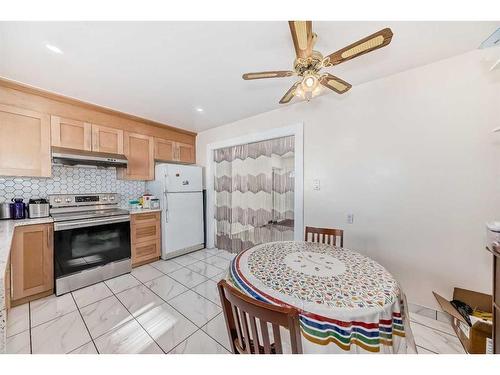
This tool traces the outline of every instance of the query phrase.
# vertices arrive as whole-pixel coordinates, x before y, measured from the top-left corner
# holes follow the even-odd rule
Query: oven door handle
[[[126,222],[130,221],[130,215],[123,215],[119,216],[104,218],[100,218],[84,220],[73,221],[61,222],[54,222],[54,231],[59,231],[79,228],[90,227],[101,225],[112,224],[117,223]]]

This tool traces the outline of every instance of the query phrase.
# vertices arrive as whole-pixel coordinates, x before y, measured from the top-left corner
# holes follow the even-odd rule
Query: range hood
[[[78,150],[59,147],[52,147],[52,163],[57,164],[76,166],[80,165],[85,166],[114,167],[127,167],[128,161],[124,154],[114,154],[99,152]]]

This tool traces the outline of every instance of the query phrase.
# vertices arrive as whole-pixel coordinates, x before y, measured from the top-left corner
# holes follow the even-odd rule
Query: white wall
[[[374,258],[387,268],[400,282],[411,302],[436,308],[432,289],[450,297],[453,285],[491,293],[491,258],[485,250],[485,221],[500,218],[500,134],[490,131],[500,125],[500,69],[489,73],[488,69],[499,56],[499,48],[486,50],[478,50],[354,87],[344,96],[331,94],[316,98],[309,103],[299,103],[199,133],[197,140],[198,164],[206,165],[206,145],[213,142],[304,121],[304,216],[306,225],[345,228],[345,246]],[[321,191],[312,190],[312,179],[321,179]],[[346,224],[347,213],[354,213],[354,224]]]

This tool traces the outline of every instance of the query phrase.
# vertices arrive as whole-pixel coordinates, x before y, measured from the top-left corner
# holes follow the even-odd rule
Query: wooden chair
[[[301,338],[299,324],[299,314],[297,309],[290,307],[281,307],[258,301],[245,295],[228,284],[224,279],[218,283],[218,287],[231,346],[234,354],[283,354],[282,340],[280,332],[280,326],[289,329],[291,349],[292,354],[302,354]],[[269,323],[272,328],[272,338],[269,331]],[[260,328],[258,328],[256,319],[258,319]]]
[[[305,232],[305,241],[314,242],[328,244],[335,246],[343,247],[343,230],[337,229],[322,228],[310,227],[306,227]],[[308,238],[311,237],[311,239]]]

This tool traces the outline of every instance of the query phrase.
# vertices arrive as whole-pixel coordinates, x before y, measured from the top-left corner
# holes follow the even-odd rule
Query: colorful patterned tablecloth
[[[277,305],[289,305],[299,309],[303,349],[304,353],[414,353],[415,347],[409,326],[405,314],[405,298],[397,282],[387,270],[375,261],[354,251],[329,245],[304,242],[285,241],[262,244],[242,252],[232,261],[227,279],[234,286],[244,293],[258,300]]]

